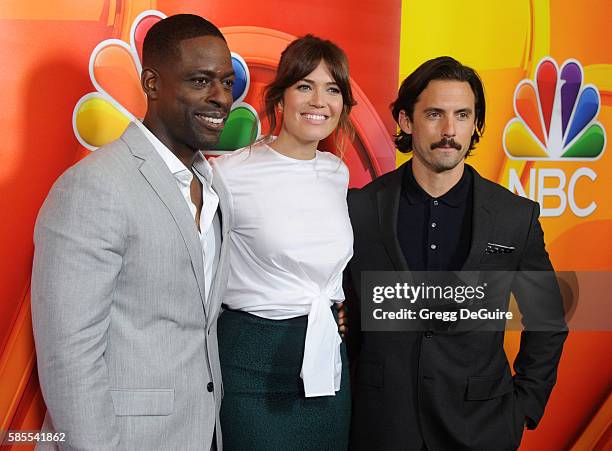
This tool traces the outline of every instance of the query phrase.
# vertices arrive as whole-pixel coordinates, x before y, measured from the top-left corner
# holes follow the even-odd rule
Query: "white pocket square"
[[[515,250],[515,246],[509,246],[496,243],[492,243],[488,242],[485,250],[485,254],[494,254],[507,253],[511,253]]]

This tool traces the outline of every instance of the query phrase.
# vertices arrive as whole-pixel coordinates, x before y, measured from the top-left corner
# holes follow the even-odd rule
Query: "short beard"
[[[207,136],[205,137],[196,135],[192,141],[193,145],[192,149],[195,151],[207,150],[211,150],[215,149],[219,142],[221,134],[219,131],[219,134],[214,138]]]

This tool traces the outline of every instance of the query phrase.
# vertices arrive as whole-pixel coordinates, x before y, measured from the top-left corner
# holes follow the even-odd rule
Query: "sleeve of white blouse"
[[[341,303],[345,300],[345,296],[342,284],[343,279],[342,272],[335,276],[331,284],[330,283],[331,289],[331,294],[330,299],[335,303]]]
[[[347,165],[346,164],[342,159],[341,161],[342,173],[343,173],[344,179],[344,192],[343,192],[345,199],[346,199],[348,192],[350,176],[350,172]],[[348,204],[347,206],[347,215],[348,213]]]
[[[343,287],[343,273],[346,265],[352,256],[352,252],[351,255],[342,267],[338,274],[336,274],[330,283],[331,290],[331,300],[335,303],[340,303],[344,302],[345,298]],[[340,168],[343,178],[343,195],[345,199],[347,197],[349,180],[350,174],[347,166],[342,159],[340,161]],[[348,217],[348,205],[345,201],[346,214]]]
[[[229,162],[225,160],[227,156],[223,155],[221,156],[212,158],[208,160],[212,168],[213,172],[213,185],[219,186],[224,192],[225,196],[230,196],[230,186],[229,179],[226,168],[229,164]],[[230,202],[232,210],[233,210],[233,202]]]

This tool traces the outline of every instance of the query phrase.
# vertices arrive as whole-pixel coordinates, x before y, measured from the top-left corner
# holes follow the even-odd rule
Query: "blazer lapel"
[[[122,137],[136,158],[142,160],[139,170],[171,214],[179,230],[187,249],[198,286],[204,310],[207,315],[205,296],[205,284],[202,249],[196,226],[191,213],[172,175],[165,164],[152,145],[135,124],[131,124]]]
[[[472,229],[470,250],[467,258],[462,268],[462,271],[475,271],[479,270],[479,264],[484,255],[493,222],[494,208],[490,201],[490,193],[485,185],[481,176],[470,166],[466,165],[466,170],[471,170],[473,174],[473,206]]]
[[[217,194],[219,199],[219,210],[218,212],[221,223],[221,238],[222,240],[217,271],[209,291],[209,318],[215,318],[221,306],[221,301],[218,294],[221,286],[225,284],[228,265],[229,253],[229,248],[228,244],[229,234],[233,221],[232,212],[229,202],[229,193],[219,177],[215,172],[212,182],[212,187]],[[208,327],[213,324],[209,320]]]
[[[406,165],[405,164],[390,174],[383,188],[376,193],[378,210],[379,226],[381,231],[383,243],[396,271],[410,271],[399,243],[397,227],[399,205],[403,176]]]

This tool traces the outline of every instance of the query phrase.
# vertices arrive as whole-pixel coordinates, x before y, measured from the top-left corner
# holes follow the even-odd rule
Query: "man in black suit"
[[[414,153],[411,161],[362,188],[349,192],[349,209],[355,236],[354,255],[348,269],[349,316],[351,321],[349,340],[354,389],[351,449],[378,450],[497,450],[515,449],[519,446],[524,428],[534,429],[540,420],[556,379],[556,372],[566,334],[562,300],[544,243],[538,204],[515,195],[482,177],[464,161],[481,137],[485,122],[485,100],[482,84],[476,72],[449,57],[441,57],[426,62],[404,80],[392,108],[394,117],[401,130],[395,139],[399,151]],[[371,302],[361,285],[363,271],[460,271],[509,271],[507,292],[512,291],[523,315],[523,325],[534,324],[533,330],[523,330],[513,377],[503,347],[504,329],[488,332],[452,329],[393,332],[361,331],[360,302]],[[540,271],[542,275],[535,279],[528,274]],[[547,325],[538,328],[537,321]]]

